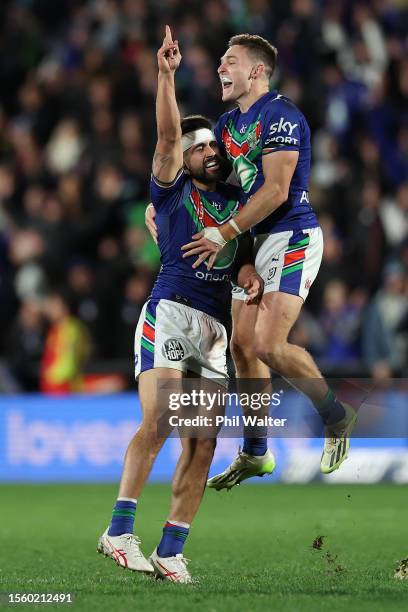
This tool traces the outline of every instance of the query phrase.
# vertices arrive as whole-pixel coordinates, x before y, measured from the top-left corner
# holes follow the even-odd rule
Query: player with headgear
[[[137,503],[154,461],[171,429],[163,425],[160,384],[169,381],[182,391],[187,377],[192,374],[206,381],[206,388],[225,390],[228,380],[226,359],[227,335],[222,322],[228,302],[231,276],[235,275],[234,262],[241,240],[234,240],[217,260],[211,271],[203,264],[193,269],[188,261],[182,258],[181,247],[191,235],[205,227],[214,230],[221,224],[230,222],[241,206],[238,188],[220,181],[224,172],[217,145],[209,120],[201,116],[192,116],[181,121],[176,99],[174,76],[181,59],[178,43],[172,40],[171,31],[167,25],[165,39],[157,54],[159,71],[156,109],[158,138],[153,160],[151,184],[151,198],[157,212],[158,245],[160,249],[162,266],[151,294],[142,310],[135,334],[135,374],[139,381],[139,395],[143,414],[142,423],[127,449],[118,498],[113,511],[111,523],[99,540],[98,551],[114,559],[117,564],[132,570],[155,574],[159,577],[173,582],[188,583],[191,579],[183,549],[192,522],[200,505],[215,447],[216,428],[205,430],[202,435],[181,437],[182,450],[173,479],[170,512],[160,541],[148,560],[142,553],[140,539],[134,535],[134,523]],[[241,264],[236,280],[247,288],[248,300],[255,301],[262,295],[263,283],[248,260],[240,258]],[[244,254],[249,249],[243,244]]]

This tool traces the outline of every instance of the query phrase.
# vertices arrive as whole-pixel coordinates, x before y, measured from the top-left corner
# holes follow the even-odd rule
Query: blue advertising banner
[[[139,399],[136,393],[101,396],[84,396],[78,395],[61,398],[53,398],[40,395],[0,396],[0,481],[6,482],[19,481],[115,481],[119,479],[125,450],[140,421],[141,416]],[[408,482],[408,444],[405,438],[380,438],[355,439],[351,441],[350,458],[344,463],[339,471],[327,477],[322,477],[319,468],[322,440],[310,438],[281,438],[269,439],[269,446],[276,456],[277,468],[273,476],[266,481],[305,482],[320,479],[329,483],[342,482],[375,482],[386,479],[396,482]],[[180,441],[176,438],[170,438],[164,446],[154,466],[151,479],[165,481],[171,479],[180,451]],[[211,473],[214,474],[224,469],[236,454],[242,438],[223,437],[219,439]],[[398,398],[398,404],[406,408],[407,396]]]

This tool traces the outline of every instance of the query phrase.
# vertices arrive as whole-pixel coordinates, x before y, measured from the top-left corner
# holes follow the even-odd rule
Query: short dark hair
[[[255,59],[259,59],[264,64],[266,76],[270,78],[274,71],[276,64],[278,52],[276,48],[264,38],[258,35],[248,34],[240,34],[232,37],[229,41],[228,46],[238,45],[246,48],[250,56]]]
[[[212,130],[212,125],[209,119],[202,115],[189,115],[181,120],[181,125],[182,135],[199,129],[206,128]]]

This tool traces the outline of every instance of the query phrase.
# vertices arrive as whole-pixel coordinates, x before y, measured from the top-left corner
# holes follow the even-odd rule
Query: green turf
[[[76,600],[71,609],[88,611],[113,610],[197,611],[216,612],[277,611],[316,612],[405,610],[408,604],[408,581],[393,580],[393,569],[397,561],[408,554],[407,488],[400,486],[299,486],[267,485],[255,486],[246,484],[227,493],[211,491],[207,493],[186,547],[192,573],[200,582],[195,585],[178,585],[160,582],[125,571],[95,552],[96,540],[107,524],[116,493],[116,485],[0,485],[0,591],[35,592],[74,592]],[[137,511],[136,526],[147,555],[158,541],[168,507],[169,485],[148,485]],[[322,551],[312,549],[314,537],[325,535]],[[61,609],[61,606],[21,606],[17,609]]]

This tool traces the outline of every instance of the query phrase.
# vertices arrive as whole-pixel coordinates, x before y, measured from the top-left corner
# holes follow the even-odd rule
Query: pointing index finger
[[[166,31],[165,38],[166,42],[169,44],[173,44],[172,35],[172,33],[169,25],[166,25],[165,28],[165,33]]]

